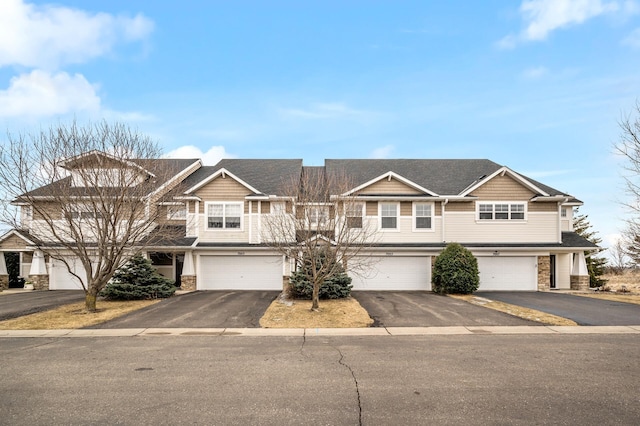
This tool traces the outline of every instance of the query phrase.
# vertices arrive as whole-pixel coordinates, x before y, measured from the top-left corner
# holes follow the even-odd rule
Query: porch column
[[[35,290],[49,290],[49,276],[47,271],[44,253],[39,250],[33,252],[33,257],[29,274],[29,279],[33,284]]]
[[[195,291],[197,287],[197,277],[196,277],[193,259],[193,251],[187,251],[184,256],[184,260],[182,273],[181,278],[181,289],[189,291]]]
[[[7,289],[8,289],[9,285],[9,276],[7,270],[5,261],[4,252],[0,252],[0,291]]]
[[[537,264],[538,270],[538,291],[550,291],[550,255],[545,256],[538,256],[538,260]]]
[[[590,283],[590,279],[585,256],[583,251],[574,254],[574,261],[572,266],[572,270],[570,278],[570,288],[573,290],[578,290],[585,291],[589,289]]]

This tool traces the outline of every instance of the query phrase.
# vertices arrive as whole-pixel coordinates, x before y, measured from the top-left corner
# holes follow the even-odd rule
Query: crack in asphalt
[[[359,385],[357,379],[353,370],[348,364],[344,362],[344,356],[340,349],[334,346],[334,349],[340,354],[340,358],[338,362],[341,365],[347,368],[351,374],[354,382],[357,396],[358,406],[358,422],[359,426],[362,426],[362,410],[361,397],[359,389]]]

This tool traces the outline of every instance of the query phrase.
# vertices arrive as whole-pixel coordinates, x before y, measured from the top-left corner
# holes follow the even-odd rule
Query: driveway
[[[0,292],[0,321],[50,309],[63,305],[76,302],[83,301],[85,297],[84,291],[72,290],[62,290],[58,291],[26,291],[18,293],[8,292]]]
[[[529,325],[542,325],[535,322],[522,319],[493,310],[470,304],[464,301],[423,291],[356,291],[351,294],[368,312],[375,321],[374,326],[395,327],[441,326],[468,326],[479,325],[506,326]]]
[[[581,325],[594,326],[640,325],[640,305],[605,300],[553,292],[478,292],[474,295],[490,299],[537,310],[570,319]]]
[[[246,291],[200,291],[172,297],[146,308],[136,311],[124,316],[89,328],[113,329],[127,328],[234,328],[259,327],[259,320],[270,304],[280,293],[279,291]]]

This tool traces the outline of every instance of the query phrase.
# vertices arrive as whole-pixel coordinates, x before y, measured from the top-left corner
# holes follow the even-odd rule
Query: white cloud
[[[54,74],[39,70],[35,70],[28,74],[23,74],[11,79],[9,89],[0,91],[0,117],[17,117],[21,116],[32,117],[47,116],[85,111],[91,112],[100,110],[100,99],[96,93],[96,89],[80,74],[70,75],[65,72],[61,72]]]
[[[375,159],[383,159],[390,158],[391,155],[395,148],[393,145],[388,145],[374,149],[370,155],[370,158]]]
[[[631,32],[622,42],[624,44],[629,46],[633,48],[640,48],[640,28],[637,28]]]
[[[499,48],[513,48],[521,41],[536,41],[545,40],[553,31],[575,25],[581,24],[590,19],[600,15],[621,11],[626,14],[635,14],[635,3],[627,1],[622,6],[616,1],[590,0],[524,0],[519,8],[525,27],[518,35],[508,35],[496,43]]]
[[[165,156],[168,158],[198,158],[202,159],[204,165],[214,165],[224,158],[236,158],[235,155],[227,153],[224,146],[213,146],[208,151],[204,152],[198,147],[191,145],[186,145],[171,151]]]
[[[0,13],[0,66],[17,65],[36,68],[55,69],[63,64],[84,62],[90,59],[108,53],[115,44],[121,41],[127,42],[143,40],[152,32],[154,23],[142,15],[137,15],[133,18],[102,13],[91,14],[81,10],[54,5],[46,5],[40,6],[27,3],[22,0],[3,0],[2,13]]]
[[[351,117],[362,116],[370,113],[366,111],[353,109],[342,103],[316,103],[305,109],[280,109],[279,111],[281,115],[290,117],[310,119],[346,118]]]
[[[546,67],[542,66],[537,66],[539,67],[535,67],[527,69],[522,74],[524,78],[529,79],[537,79],[542,77],[548,74],[548,70]]]

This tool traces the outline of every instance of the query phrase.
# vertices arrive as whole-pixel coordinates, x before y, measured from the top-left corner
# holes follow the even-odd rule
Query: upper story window
[[[311,205],[305,207],[306,218],[310,226],[313,227],[323,226],[327,223],[329,216],[329,208],[326,206],[315,205]]]
[[[186,219],[187,214],[186,207],[187,206],[181,205],[170,205],[172,206],[167,206],[167,219],[170,220],[182,220]]]
[[[207,203],[207,229],[241,229],[243,203],[239,202],[213,202],[211,203]]]
[[[103,214],[95,209],[88,205],[78,204],[79,205],[74,205],[67,208],[63,209],[63,214],[64,216],[73,220],[86,220],[99,219],[103,218]]]
[[[567,216],[567,208],[562,208],[561,211],[561,216],[562,218],[566,218]]]
[[[270,207],[270,213],[276,215],[284,214],[286,211],[286,206],[284,202],[271,202]]]
[[[399,207],[398,203],[380,203],[379,207],[380,217],[380,229],[398,229],[398,215]]]
[[[526,203],[516,203],[506,202],[486,203],[477,203],[477,216],[479,220],[524,220],[525,218]]]
[[[347,203],[345,207],[345,212],[347,223],[347,228],[362,228],[363,224],[363,219],[364,203]]]
[[[414,228],[417,230],[428,230],[432,229],[433,203],[414,203]]]

